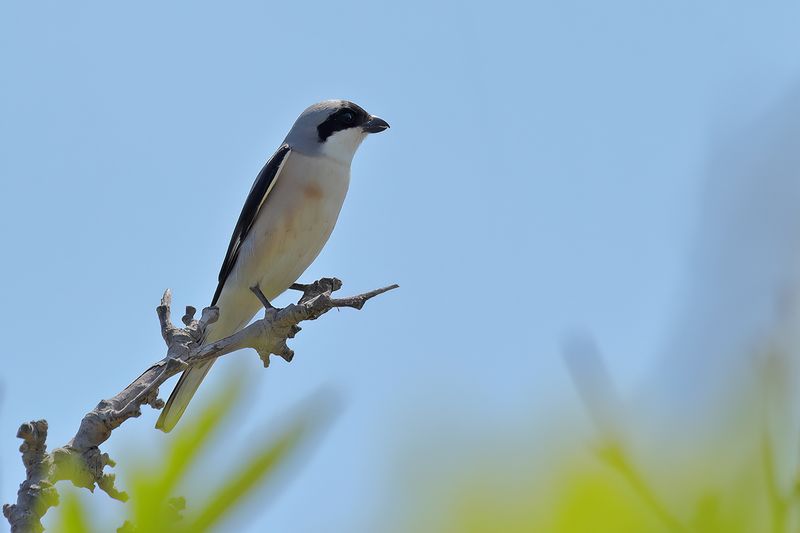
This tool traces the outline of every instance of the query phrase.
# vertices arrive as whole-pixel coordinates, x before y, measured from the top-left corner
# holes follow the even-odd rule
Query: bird
[[[314,261],[332,233],[349,187],[351,162],[359,146],[368,135],[385,131],[390,124],[350,101],[335,99],[315,103],[302,112],[277,150],[262,168],[250,190],[236,224],[219,273],[217,286],[211,304],[219,309],[219,319],[208,327],[203,343],[215,342],[233,334],[246,326],[263,305],[250,288],[257,286],[269,301],[288,289]],[[213,360],[190,367],[184,371],[159,416],[156,428],[168,433],[175,427],[193,396],[213,364]]]

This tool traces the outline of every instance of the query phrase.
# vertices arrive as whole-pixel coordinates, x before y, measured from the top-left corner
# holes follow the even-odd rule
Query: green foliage
[[[60,506],[60,522],[57,531],[65,533],[83,533],[91,530],[86,514],[86,511],[77,496],[74,492],[69,492],[62,498],[62,502]]]
[[[681,471],[675,480],[650,479],[648,465],[636,464],[621,447],[610,451],[604,447],[593,453],[574,453],[573,449],[559,451],[533,462],[523,455],[488,456],[463,464],[460,472],[448,477],[433,472],[431,479],[424,476],[415,479],[405,488],[409,506],[403,509],[404,521],[391,531],[435,533],[740,533],[797,531],[785,505],[797,507],[798,501],[777,505],[766,486],[765,467],[758,452],[730,469],[723,480],[708,478],[707,458],[696,457],[684,463],[675,463],[674,468]]]
[[[252,439],[248,441],[248,452],[230,454],[236,461],[226,477],[203,488],[207,494],[189,494],[189,505],[183,497],[175,497],[177,492],[189,476],[203,470],[201,455],[221,433],[223,422],[239,403],[242,387],[231,384],[222,391],[196,419],[187,421],[180,427],[168,447],[159,454],[160,459],[147,462],[155,466],[138,469],[129,476],[128,519],[118,531],[125,533],[165,533],[200,532],[212,530],[231,515],[264,484],[275,480],[290,459],[325,425],[331,414],[319,397],[309,402],[271,439]],[[93,528],[88,519],[90,511],[73,490],[64,495],[53,530],[68,533],[84,533],[113,530],[117,527]],[[226,440],[225,447],[233,447]]]
[[[408,502],[392,502],[394,507],[402,505],[403,522],[391,531],[430,533],[684,533],[784,533],[800,531],[800,471],[779,480],[778,474],[790,474],[795,462],[780,455],[778,438],[767,422],[772,418],[777,427],[794,427],[792,412],[784,419],[774,412],[774,405],[786,405],[786,367],[780,354],[768,354],[757,362],[771,372],[754,372],[735,398],[729,398],[719,419],[705,420],[707,436],[689,439],[667,436],[658,441],[643,439],[649,426],[638,426],[635,418],[620,419],[618,435],[604,427],[588,442],[582,427],[555,422],[567,416],[556,409],[535,433],[517,432],[524,422],[505,433],[497,432],[479,446],[442,470],[414,468],[417,473],[404,488]],[[691,442],[686,448],[675,446],[674,442]],[[445,463],[428,457],[429,464]]]

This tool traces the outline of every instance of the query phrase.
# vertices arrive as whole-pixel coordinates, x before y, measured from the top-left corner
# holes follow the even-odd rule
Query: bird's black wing
[[[290,151],[289,145],[283,144],[267,162],[260,172],[246,200],[232,235],[225,258],[219,273],[218,284],[211,305],[216,305],[226,280],[234,266],[242,243],[253,225],[261,207],[276,181],[281,168]]]

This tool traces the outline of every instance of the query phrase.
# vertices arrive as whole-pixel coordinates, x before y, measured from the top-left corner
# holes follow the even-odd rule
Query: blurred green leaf
[[[85,509],[77,494],[72,489],[62,495],[62,500],[59,506],[60,513],[55,530],[60,533],[89,533],[93,530],[89,523]]]
[[[225,421],[240,403],[247,380],[241,377],[231,380],[194,419],[185,420],[163,450],[157,451],[155,458],[136,457],[121,461],[122,466],[134,459],[145,466],[136,469],[130,477],[128,518],[119,530],[127,533],[196,532],[207,531],[229,517],[264,484],[275,479],[277,474],[284,471],[283,466],[326,424],[332,413],[329,398],[313,398],[285,424],[284,429],[272,438],[248,439],[248,452],[230,455],[233,461],[229,469],[231,473],[215,485],[203,488],[206,492],[191,492],[186,500],[174,493],[191,477],[201,477],[205,462],[199,460],[204,450],[220,433]],[[57,515],[55,531],[70,533],[88,533],[92,530],[86,517],[93,515],[73,493],[68,493]],[[91,505],[105,505],[109,502],[91,498]],[[101,531],[113,531],[116,527],[107,527]],[[225,446],[234,447],[226,441]]]
[[[194,532],[205,531],[217,524],[228,515],[239,505],[261,484],[276,473],[278,469],[286,462],[290,455],[297,450],[324,421],[320,409],[310,408],[298,416],[271,444],[244,461],[241,467],[223,483],[219,489],[201,508],[200,513],[185,522],[183,531]]]
[[[231,380],[212,400],[209,406],[204,409],[196,419],[185,421],[185,426],[180,428],[157,467],[132,477],[131,497],[132,511],[132,520],[138,530],[151,532],[168,531],[173,530],[175,510],[167,504],[172,493],[210,440],[226,416],[230,414],[239,399],[244,388],[235,380]]]

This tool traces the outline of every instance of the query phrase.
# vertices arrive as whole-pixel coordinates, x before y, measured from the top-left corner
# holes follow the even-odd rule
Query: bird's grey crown
[[[304,110],[295,122],[284,141],[294,150],[308,154],[318,152],[325,139],[321,139],[319,129],[333,114],[342,109],[351,109],[363,116],[370,116],[365,110],[353,102],[339,99],[332,99],[315,103]]]

